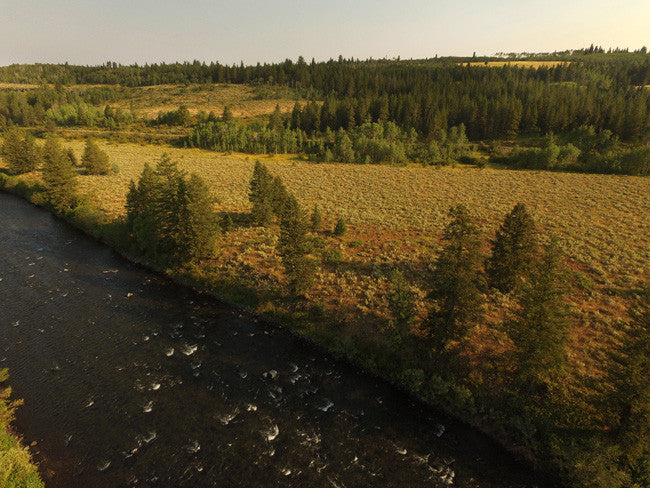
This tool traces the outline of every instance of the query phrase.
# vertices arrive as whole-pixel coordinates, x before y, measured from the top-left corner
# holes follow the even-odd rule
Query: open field
[[[566,64],[570,64],[570,62],[564,61],[490,61],[486,62],[468,62],[472,66],[476,66],[499,67],[506,65],[511,66],[523,67],[528,68],[533,67],[537,68],[542,67],[554,67],[560,65]],[[459,65],[465,65],[468,63],[459,63]]]
[[[525,202],[546,232],[554,232],[563,238],[568,255],[601,276],[622,281],[621,285],[648,272],[645,268],[650,260],[649,238],[650,234],[650,179],[641,177],[465,168],[403,167],[330,164],[316,164],[292,160],[285,156],[261,156],[262,160],[274,174],[279,175],[304,206],[312,208],[315,203],[332,220],[341,215],[355,227],[366,232],[406,232],[439,235],[445,223],[448,208],[455,203],[466,203],[487,234],[492,234],[505,213],[517,202]],[[218,211],[245,212],[249,207],[247,191],[255,157],[243,155],[228,156],[204,150],[99,142],[120,169],[119,174],[110,176],[81,176],[80,182],[83,192],[93,195],[93,200],[111,215],[116,216],[124,212],[125,195],[131,179],[137,179],[146,161],[152,163],[166,151],[188,172],[196,172],[206,179],[219,200]],[[80,158],[84,142],[72,140],[69,144]]]
[[[267,114],[271,113],[278,104],[283,112],[290,111],[295,103],[295,99],[290,89],[284,89],[280,92],[263,93],[259,87],[252,87],[247,85],[227,84],[194,84],[192,85],[161,85],[119,89],[125,96],[114,105],[120,107],[133,110],[148,118],[155,118],[160,111],[168,111],[177,109],[181,105],[186,105],[193,115],[202,110],[207,112],[214,111],[217,115],[221,114],[225,106],[229,106],[235,117],[249,117]]]
[[[117,85],[95,85],[85,84],[67,86],[66,90],[82,92],[90,88],[103,87],[113,88],[117,95],[117,101],[105,103],[112,106],[134,111],[139,115],[149,119],[156,118],[159,112],[175,110],[181,105],[185,105],[193,115],[201,111],[209,112],[213,111],[220,116],[225,106],[229,106],[234,116],[244,118],[270,114],[278,104],[283,112],[290,112],[299,96],[290,88],[273,86],[258,87],[239,84],[173,84],[138,87],[124,87]],[[35,84],[0,83],[0,91],[26,91],[38,88]]]
[[[34,89],[39,86],[35,84],[13,83],[8,83],[0,82],[0,90],[17,91],[25,91]]]

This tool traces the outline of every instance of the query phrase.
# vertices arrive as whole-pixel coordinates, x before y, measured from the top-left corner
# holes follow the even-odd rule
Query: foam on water
[[[276,439],[279,434],[279,428],[276,423],[261,432],[264,438],[269,442],[270,442]]]

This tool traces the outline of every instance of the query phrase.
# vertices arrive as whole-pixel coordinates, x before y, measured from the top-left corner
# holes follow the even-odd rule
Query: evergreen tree
[[[492,255],[487,264],[487,271],[490,284],[503,292],[510,292],[523,280],[529,275],[537,254],[538,248],[535,224],[524,203],[518,203],[506,217],[497,232],[493,245]]]
[[[214,201],[207,186],[201,177],[193,174],[187,180],[184,174],[167,155],[163,154],[154,171],[147,163],[142,172],[137,185],[132,181],[127,197],[127,224],[134,238],[138,250],[145,253],[158,262],[173,264],[181,264],[210,256],[214,250],[215,238],[218,232],[218,224],[213,211]]]
[[[270,192],[271,206],[273,210],[274,215],[280,217],[281,213],[284,208],[286,202],[289,197],[289,194],[285,186],[280,177],[275,176],[273,179],[271,186]]]
[[[10,172],[14,174],[20,174],[34,171],[41,164],[42,160],[39,148],[36,145],[33,136],[27,132],[23,133],[17,129],[11,129],[5,134],[2,149],[2,155],[8,165]]]
[[[332,233],[336,236],[343,236],[347,231],[347,225],[343,217],[340,217],[337,222]]]
[[[553,238],[536,264],[533,268],[530,281],[523,285],[519,299],[520,308],[515,319],[508,325],[508,333],[516,348],[515,360],[519,385],[525,388],[535,390],[550,383],[556,373],[562,370],[566,361],[566,345],[568,338],[569,325],[567,321],[567,310],[564,302],[565,282],[562,272],[561,255],[557,239]]]
[[[300,104],[297,100],[292,110],[291,119],[291,129],[301,129],[301,119],[302,109]]]
[[[270,117],[268,125],[268,129],[279,132],[283,129],[284,125],[283,124],[283,117],[279,105],[276,106]]]
[[[353,163],[355,158],[355,152],[353,148],[352,142],[349,136],[341,128],[337,133],[335,144],[335,156],[337,160],[343,163]]]
[[[50,203],[57,212],[62,213],[71,209],[78,202],[76,174],[73,167],[69,159],[63,149],[59,141],[53,136],[49,136],[43,148],[43,177],[46,195]]]
[[[183,228],[181,241],[175,253],[181,261],[190,261],[208,257],[214,253],[215,241],[219,229],[217,221],[213,211],[214,200],[207,185],[201,177],[192,173],[187,181],[183,180],[180,190],[183,203],[181,224]]]
[[[155,255],[155,251],[157,247],[158,237],[156,222],[155,203],[158,199],[158,182],[157,177],[152,167],[146,162],[143,170],[136,185],[132,179],[126,199],[127,221],[128,228],[132,234],[139,251]]]
[[[278,242],[277,249],[285,267],[290,292],[294,295],[300,295],[311,289],[317,269],[317,263],[315,259],[308,256],[312,249],[311,243],[308,236],[309,222],[305,213],[293,195],[289,195],[281,214],[280,225],[280,237]]]
[[[402,273],[398,270],[394,269],[389,276],[388,303],[392,318],[391,320],[397,342],[401,346],[409,336],[411,324],[415,316],[414,295],[407,281]]]
[[[483,260],[479,230],[473,223],[465,206],[459,205],[451,208],[449,214],[452,220],[445,229],[444,238],[445,246],[434,264],[433,289],[430,295],[436,302],[436,307],[425,323],[433,343],[434,349],[440,354],[454,341],[458,341],[465,337],[469,330],[481,320],[483,313],[482,309],[484,301],[482,291],[485,287],[485,279],[482,272],[481,265]]]
[[[82,163],[86,170],[86,174],[97,175],[104,175],[109,174],[111,168],[110,165],[109,158],[105,151],[101,150],[96,142],[92,138],[88,138],[85,145],[84,152],[82,156]]]
[[[184,207],[186,203],[186,188],[184,184],[185,174],[178,168],[177,163],[164,153],[157,165],[155,171],[157,186],[154,203],[155,218],[158,235],[157,251],[158,256],[164,259],[171,257],[178,257],[182,255],[180,249],[184,244]]]
[[[256,161],[250,185],[249,199],[252,204],[251,215],[252,220],[255,224],[265,226],[270,224],[273,220],[274,208],[273,189],[274,181],[273,177],[266,167],[260,161]]]
[[[322,222],[322,217],[321,215],[317,204],[315,204],[314,207],[313,211],[310,218],[311,228],[312,231],[316,231],[320,226]]]
[[[223,110],[221,120],[224,122],[230,122],[234,120],[235,118],[229,106],[225,105]]]

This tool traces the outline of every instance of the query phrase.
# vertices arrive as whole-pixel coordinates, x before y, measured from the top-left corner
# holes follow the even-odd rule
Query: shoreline
[[[142,258],[134,255],[104,238],[93,233],[91,228],[85,228],[66,216],[55,212],[43,205],[33,202],[28,196],[15,191],[4,185],[0,185],[0,191],[24,200],[37,208],[41,209],[81,234],[105,246],[129,263],[170,282],[198,294],[207,296],[243,314],[248,315],[253,321],[260,321],[288,333],[322,352],[359,370],[371,377],[391,386],[415,402],[438,411],[453,420],[479,432],[509,454],[515,462],[529,469],[548,486],[564,486],[557,474],[540,468],[541,461],[535,458],[529,449],[508,440],[507,436],[499,432],[498,425],[490,421],[487,413],[465,414],[451,403],[439,398],[437,402],[428,400],[395,378],[403,371],[402,367],[392,371],[384,371],[379,367],[372,368],[361,356],[351,354],[346,345],[336,334],[320,334],[315,329],[309,330],[309,325],[317,322],[306,317],[297,317],[294,312],[286,312],[279,314],[269,314],[252,309],[244,304],[229,300],[214,290],[209,289],[195,276],[181,270],[162,269]],[[23,182],[30,188],[30,183],[18,178],[18,183]]]

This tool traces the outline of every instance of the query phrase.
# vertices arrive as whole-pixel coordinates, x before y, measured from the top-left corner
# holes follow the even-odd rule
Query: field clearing
[[[156,118],[159,111],[168,111],[177,109],[181,105],[186,105],[191,113],[195,114],[201,111],[209,112],[213,111],[220,116],[225,106],[229,106],[234,116],[239,117],[252,117],[271,113],[278,104],[283,112],[291,111],[295,103],[295,97],[291,89],[284,89],[280,91],[265,93],[262,88],[236,84],[194,84],[190,85],[162,85],[128,88],[123,88],[125,97],[112,105],[126,109],[131,109],[148,118]]]
[[[565,61],[490,61],[486,62],[468,62],[472,66],[502,67],[506,65],[510,66],[523,67],[528,68],[533,67],[537,68],[542,67],[554,67],[560,65],[566,65],[571,64],[571,62]],[[464,62],[462,63],[457,63],[460,65],[465,65],[469,64]]]
[[[0,82],[0,90],[17,91],[25,91],[35,89],[39,86],[35,84],[17,83],[10,83]]]
[[[340,215],[358,232],[379,246],[388,239],[398,239],[401,233],[439,237],[446,222],[449,207],[457,203],[466,204],[485,232],[491,236],[504,215],[518,202],[525,202],[546,233],[555,232],[561,237],[567,254],[583,267],[602,279],[625,286],[647,275],[650,256],[650,179],[643,177],[465,168],[399,167],[368,165],[318,164],[292,160],[284,156],[261,156],[273,174],[279,175],[304,206],[310,209],[317,203],[327,220],[333,221]],[[203,150],[107,143],[100,140],[101,145],[120,168],[119,174],[108,176],[80,176],[82,192],[91,195],[96,204],[113,216],[124,214],[125,196],[131,179],[136,180],[146,162],[154,163],[165,150],[185,171],[198,173],[205,178],[219,200],[217,211],[248,212],[248,184],[256,157],[244,155],[225,155]],[[70,141],[69,145],[80,158],[83,148],[83,141]]]
[[[119,100],[104,103],[112,106],[134,111],[139,115],[149,119],[155,119],[159,112],[175,110],[181,105],[185,105],[193,116],[201,111],[209,112],[213,111],[220,116],[225,106],[229,106],[234,116],[245,118],[271,114],[278,104],[283,112],[290,112],[299,98],[295,91],[287,87],[269,86],[253,86],[242,84],[172,84],[137,87],[123,87],[119,85],[102,85],[83,84],[66,86],[67,90],[81,92],[93,88],[108,87],[115,90]],[[0,83],[0,91],[27,91],[39,88],[37,84]]]

